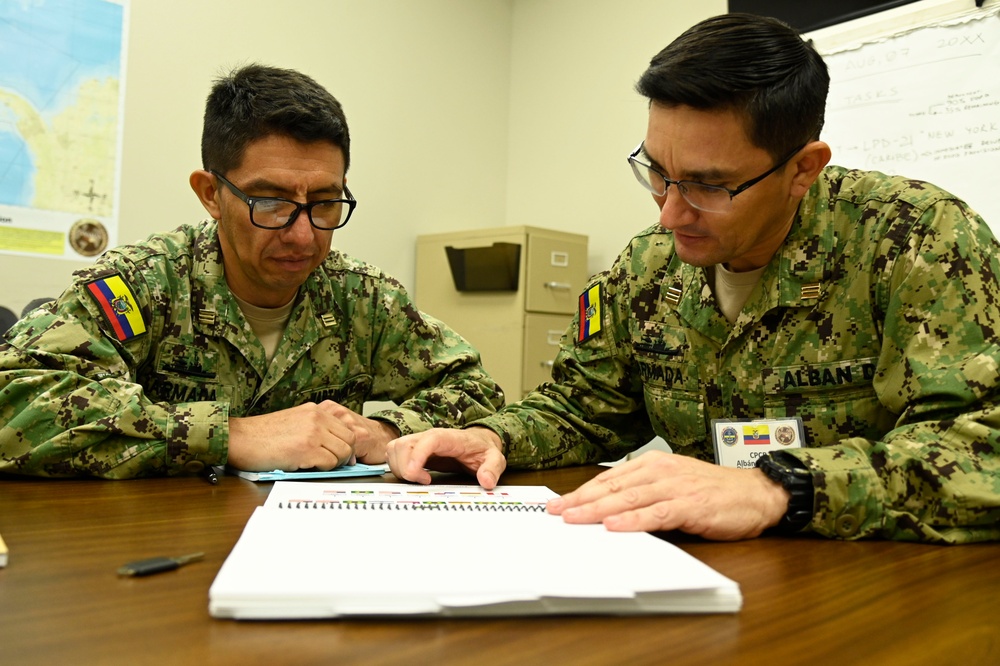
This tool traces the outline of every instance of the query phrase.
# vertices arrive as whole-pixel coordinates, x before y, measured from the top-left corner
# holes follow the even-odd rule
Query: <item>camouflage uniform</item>
[[[565,337],[553,371],[554,381],[481,422],[501,434],[509,466],[540,468],[615,459],[659,435],[678,453],[713,461],[710,419],[802,417],[808,448],[793,452],[812,472],[815,492],[813,521],[807,529],[828,537],[962,542],[1000,538],[1000,283],[1000,248],[986,224],[961,201],[929,184],[829,166],[804,198],[787,239],[764,272],[734,326],[718,310],[704,270],[686,265],[673,253],[672,235],[656,226],[635,237],[610,270],[594,278],[603,292],[601,331],[579,343],[580,315]]]
[[[461,424],[493,413],[503,402],[503,394],[481,367],[478,353],[455,332],[416,309],[399,283],[373,267],[333,251],[301,288],[284,336],[269,366],[264,352],[226,284],[215,222],[204,222],[109,252],[93,267],[77,273],[74,283],[56,302],[40,308],[10,330],[0,349],[0,471],[42,476],[95,476],[113,478],[179,474],[227,461],[228,417],[255,416],[329,398],[359,413],[366,401],[395,401],[399,407],[371,415],[396,425],[403,434],[438,426]],[[87,289],[94,280],[116,274],[129,286],[147,332],[122,340]]]

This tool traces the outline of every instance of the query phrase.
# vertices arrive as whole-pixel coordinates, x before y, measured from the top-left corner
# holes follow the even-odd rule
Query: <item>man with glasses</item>
[[[207,101],[202,141],[203,169],[193,172],[189,183],[212,219],[109,251],[94,266],[76,273],[73,285],[56,301],[33,311],[0,344],[0,472],[30,475],[119,478],[199,472],[224,463],[243,470],[331,469],[352,462],[383,463],[388,439],[436,426],[460,425],[496,412],[503,394],[481,367],[478,353],[444,324],[418,311],[400,284],[374,267],[330,249],[332,234],[350,221],[357,205],[346,179],[350,158],[350,136],[340,103],[312,79],[294,71],[249,64],[216,81]],[[364,417],[361,413],[365,401],[394,401],[398,407]]]
[[[519,402],[463,430],[433,430],[390,442],[389,462],[397,476],[426,484],[429,468],[463,467],[490,488],[506,467],[538,468],[616,460],[659,434],[673,452],[651,451],[618,465],[548,507],[574,523],[602,522],[612,530],[680,530],[713,539],[753,538],[770,528],[848,539],[871,537],[951,543],[1000,539],[1000,345],[1000,248],[985,222],[961,200],[927,183],[828,165],[832,151],[820,138],[829,79],[824,62],[794,30],[774,19],[735,14],[711,18],[691,28],[655,57],[637,85],[650,102],[646,137],[628,157],[630,168],[659,208],[659,224],[636,235],[611,269],[597,276],[582,296],[578,318],[563,339],[551,379]],[[715,465],[716,449],[739,444],[741,431],[753,465]],[[767,431],[773,423],[801,420],[802,448],[793,448],[796,429]]]

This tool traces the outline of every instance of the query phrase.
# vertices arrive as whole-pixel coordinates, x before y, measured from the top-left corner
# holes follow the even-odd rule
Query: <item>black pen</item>
[[[128,563],[118,569],[118,574],[124,576],[145,576],[161,572],[173,570],[188,563],[202,560],[204,556],[204,552],[200,552],[173,558],[165,557],[160,557]]]
[[[213,466],[207,465],[199,474],[209,483],[213,485],[218,484],[218,477],[216,472]]]

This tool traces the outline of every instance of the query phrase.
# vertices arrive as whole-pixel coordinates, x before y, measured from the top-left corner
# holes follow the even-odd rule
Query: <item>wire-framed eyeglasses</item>
[[[673,180],[664,175],[651,165],[641,160],[639,156],[644,153],[644,141],[640,143],[628,157],[628,161],[636,178],[645,189],[658,196],[665,196],[670,185],[674,185],[686,201],[693,207],[706,212],[728,212],[732,207],[732,199],[769,176],[783,166],[806,146],[800,145],[764,173],[743,183],[732,189],[717,185],[712,185],[692,180]]]
[[[304,210],[312,226],[321,230],[334,230],[347,224],[357,203],[350,191],[345,184],[344,191],[346,198],[331,199],[302,203],[279,197],[251,197],[247,195],[216,170],[210,170],[233,194],[249,206],[250,220],[253,225],[265,229],[278,230],[292,225],[300,213]]]

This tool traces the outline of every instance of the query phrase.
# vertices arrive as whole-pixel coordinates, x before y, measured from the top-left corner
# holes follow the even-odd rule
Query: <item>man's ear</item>
[[[790,195],[795,198],[802,198],[817,179],[820,173],[829,162],[831,158],[831,149],[827,143],[820,141],[812,141],[805,146],[791,164],[793,171]]]
[[[221,209],[217,200],[218,186],[218,182],[215,176],[209,172],[204,170],[197,170],[192,173],[189,179],[190,186],[206,210],[212,218],[217,220],[221,219]]]

